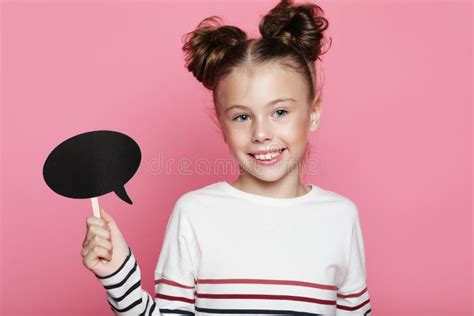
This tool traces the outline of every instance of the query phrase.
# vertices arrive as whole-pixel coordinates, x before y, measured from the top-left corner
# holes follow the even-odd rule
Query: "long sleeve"
[[[341,284],[338,285],[337,302],[337,316],[350,315],[362,315],[367,316],[371,315],[371,306],[369,294],[366,282],[365,250],[362,232],[359,220],[358,212],[356,207],[355,216],[352,225],[351,239],[348,264],[346,268],[346,273]]]
[[[115,315],[152,315],[157,316],[170,313],[189,315],[194,314],[194,296],[196,268],[197,260],[190,255],[198,253],[190,248],[195,244],[187,238],[193,235],[186,229],[190,228],[188,221],[182,216],[179,200],[169,218],[165,233],[162,247],[155,271],[154,276],[155,297],[153,297],[142,288],[140,269],[131,250],[121,267],[111,275],[103,277],[96,276],[102,284],[106,290],[108,303]]]
[[[106,290],[108,303],[110,307],[115,315],[143,315],[143,310],[147,311],[146,315],[161,315],[156,310],[151,295],[144,290],[141,285],[141,272],[135,257],[129,247],[129,253],[124,262],[115,272],[107,276],[102,277],[97,275],[96,276],[102,284]]]
[[[166,230],[159,260],[157,263],[154,274],[156,295],[156,302],[162,311],[174,314],[194,314],[195,310],[195,288],[197,276],[198,263],[200,257],[199,248],[196,244],[193,231],[190,222],[182,211],[183,198],[178,200],[174,210],[170,217]]]

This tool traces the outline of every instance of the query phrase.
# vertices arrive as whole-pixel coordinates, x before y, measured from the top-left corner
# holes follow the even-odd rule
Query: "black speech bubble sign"
[[[141,153],[139,146],[132,138],[122,133],[106,130],[99,130],[80,134],[66,140],[57,146],[48,156],[43,167],[43,177],[48,186],[56,193],[66,197],[80,199],[97,197],[113,191],[121,199],[129,204],[134,204],[123,187],[135,173],[140,165]]]

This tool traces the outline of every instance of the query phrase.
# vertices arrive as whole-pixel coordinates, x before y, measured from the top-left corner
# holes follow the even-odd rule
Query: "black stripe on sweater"
[[[160,313],[176,314],[189,315],[194,315],[194,313],[192,312],[187,311],[183,310],[173,309],[160,309]]]
[[[125,283],[130,277],[130,276],[134,274],[137,269],[137,263],[135,260],[135,263],[133,267],[122,281],[118,283],[110,285],[104,286],[104,288],[108,290],[111,289],[117,288],[123,286]]]
[[[148,305],[150,298],[149,294],[148,296],[147,294],[147,299],[144,311],[138,315],[141,316],[145,316],[145,315]]]
[[[156,306],[156,302],[154,300],[153,303],[151,307],[149,312],[149,316],[151,316]]]
[[[109,304],[112,308],[114,310],[118,312],[125,312],[142,303],[142,298],[139,299],[132,303],[128,306],[122,309],[118,309],[111,304],[109,300]]]
[[[286,315],[302,315],[321,316],[324,314],[318,314],[305,312],[301,312],[285,310],[272,310],[240,309],[215,309],[201,308],[196,306],[195,309],[196,311],[208,313],[225,314],[270,314],[275,315],[273,314]]]
[[[98,276],[98,275],[94,273],[97,278],[100,279],[106,279],[111,277],[115,275],[121,271],[128,261],[130,259],[131,255],[131,250],[129,246],[129,253],[126,258],[125,260],[120,267],[116,271],[109,275],[105,276]]]
[[[134,290],[139,287],[140,287],[141,284],[141,280],[140,280],[136,283],[121,296],[116,298],[109,295],[114,301],[119,302],[123,300],[125,298]]]

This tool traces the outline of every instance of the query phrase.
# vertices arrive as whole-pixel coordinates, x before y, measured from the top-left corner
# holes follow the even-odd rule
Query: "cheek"
[[[228,146],[232,149],[233,148],[239,148],[246,145],[247,143],[248,138],[247,134],[244,130],[226,129],[225,134],[227,141]]]
[[[307,130],[306,126],[304,122],[300,120],[294,120],[294,121],[284,127],[280,128],[280,130],[279,134],[286,139],[292,143],[303,142],[306,140]]]

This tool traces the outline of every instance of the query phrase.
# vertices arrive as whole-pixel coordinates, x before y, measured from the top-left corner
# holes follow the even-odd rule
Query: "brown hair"
[[[230,73],[235,67],[246,66],[250,69],[254,66],[272,62],[277,62],[292,69],[301,74],[308,86],[308,102],[315,98],[315,84],[314,63],[322,54],[323,38],[323,33],[328,27],[328,20],[321,15],[325,12],[317,5],[309,3],[294,5],[292,0],[282,0],[262,18],[259,27],[262,37],[258,39],[248,39],[246,33],[236,26],[223,25],[219,16],[212,16],[205,19],[200,23],[195,30],[184,35],[184,44],[182,48],[185,54],[186,68],[208,89],[213,91],[214,104],[216,104],[216,91],[220,80]],[[219,113],[216,105],[215,111]]]
[[[186,67],[207,89],[212,90],[215,113],[219,119],[219,109],[217,102],[216,94],[219,82],[235,68],[244,66],[251,69],[255,66],[276,62],[293,70],[300,74],[308,86],[308,103],[314,100],[316,83],[315,68],[315,62],[328,50],[332,42],[331,37],[327,50],[322,53],[322,48],[325,43],[323,33],[328,27],[329,23],[323,15],[324,11],[317,5],[309,3],[295,5],[292,0],[280,0],[280,2],[263,17],[259,25],[259,31],[263,37],[256,39],[247,39],[247,34],[238,27],[223,24],[219,16],[211,16],[201,21],[195,30],[184,35],[184,44],[182,48],[185,54]],[[305,150],[303,165],[309,156],[309,142]]]

